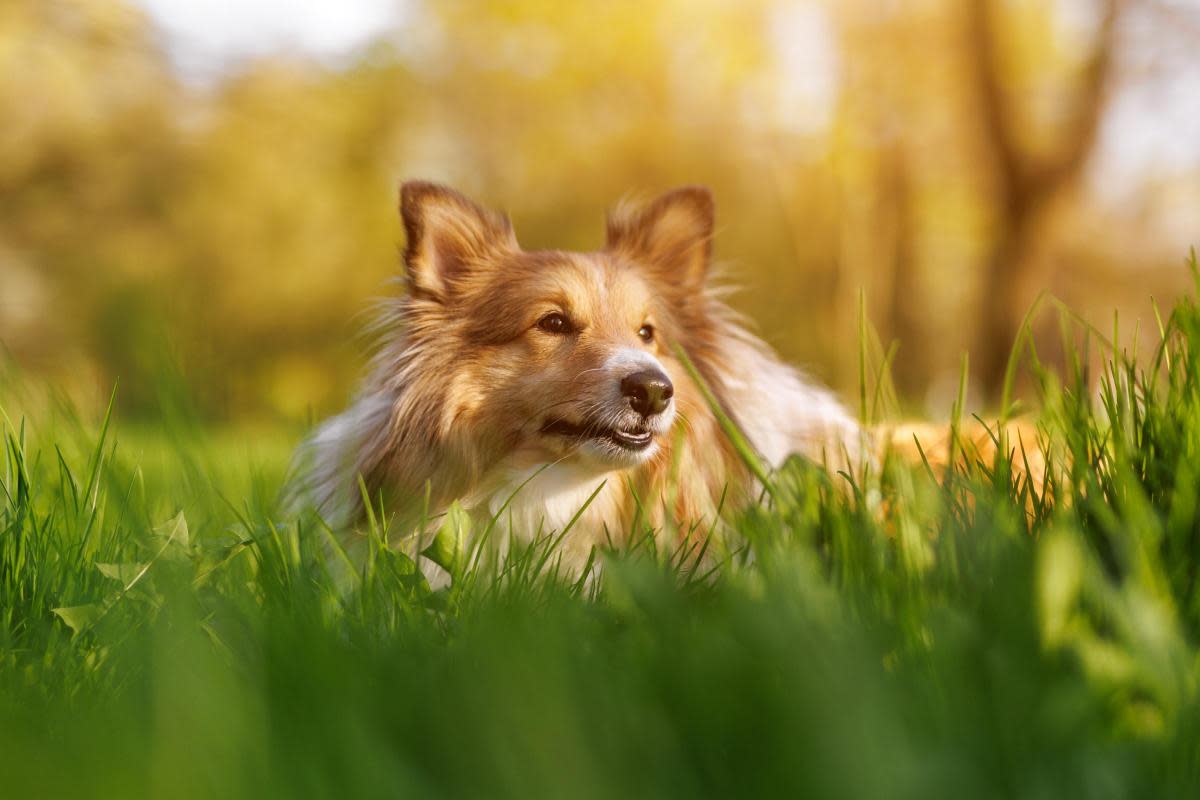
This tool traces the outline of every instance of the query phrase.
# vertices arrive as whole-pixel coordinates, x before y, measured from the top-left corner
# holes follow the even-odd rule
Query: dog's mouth
[[[647,429],[625,429],[602,426],[594,422],[584,423],[573,423],[563,419],[553,419],[546,423],[540,431],[544,434],[579,440],[598,440],[631,451],[642,451],[649,447],[653,441],[654,433]]]

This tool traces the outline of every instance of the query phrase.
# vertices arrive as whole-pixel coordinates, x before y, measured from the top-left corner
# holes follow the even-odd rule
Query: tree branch
[[[997,161],[1004,201],[1009,204],[1036,203],[1078,174],[1094,146],[1102,118],[1113,66],[1117,21],[1126,0],[1108,0],[1104,3],[1100,27],[1083,71],[1083,78],[1074,102],[1075,109],[1072,120],[1056,153],[1045,159],[1037,159],[1022,153],[1016,129],[1017,125],[1009,100],[1004,91],[998,54],[996,23],[997,7],[993,0],[971,0],[967,6],[969,39],[974,56],[971,65],[975,86],[981,101],[984,133]]]
[[[1033,183],[1030,188],[1035,195],[1045,195],[1053,192],[1056,188],[1074,177],[1085,163],[1093,148],[1098,135],[1113,66],[1117,23],[1118,16],[1124,4],[1123,0],[1107,0],[1098,34],[1084,68],[1083,79],[1076,98],[1074,118],[1057,154],[1041,165],[1031,176]]]

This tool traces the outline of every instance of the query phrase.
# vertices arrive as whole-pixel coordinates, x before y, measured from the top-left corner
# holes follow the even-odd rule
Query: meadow
[[[944,474],[891,461],[857,475],[830,476],[798,460],[771,476],[762,503],[737,517],[738,540],[722,555],[656,547],[648,531],[635,531],[626,547],[599,555],[600,578],[582,582],[553,570],[554,539],[544,539],[492,570],[472,568],[461,548],[460,519],[448,515],[434,554],[454,575],[449,587],[431,588],[412,561],[376,539],[364,566],[347,582],[331,566],[320,520],[281,518],[276,501],[298,431],[214,431],[179,413],[139,427],[111,418],[81,419],[69,404],[9,373],[0,392],[5,444],[0,479],[0,790],[5,797],[716,797],[767,795],[838,797],[1193,797],[1200,778],[1200,479],[1200,306],[1187,297],[1160,315],[1154,329],[1088,331],[1064,314],[1065,370],[1044,369],[1027,337],[1018,342],[1012,363],[1035,377],[1034,410],[1051,466],[1038,482],[1022,478],[1020,443],[1004,441],[994,461],[967,460]],[[866,416],[878,415],[886,371],[863,355],[860,403]],[[1139,336],[1157,341],[1150,358],[1137,358]],[[958,425],[965,406],[962,394],[947,416]]]

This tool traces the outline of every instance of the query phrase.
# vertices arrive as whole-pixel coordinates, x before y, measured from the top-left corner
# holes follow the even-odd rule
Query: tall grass
[[[15,388],[5,392],[0,498],[0,794],[7,797],[652,796],[810,795],[835,797],[1192,796],[1200,782],[1200,708],[1197,703],[1200,621],[1200,307],[1187,298],[1159,323],[1156,356],[1138,363],[1111,337],[1084,337],[1105,354],[1102,374],[1090,375],[1076,327],[1067,330],[1069,366],[1061,375],[1043,368],[1027,336],[1020,354],[1040,386],[1042,445],[1051,456],[1044,479],[1023,478],[1021,442],[1003,442],[994,461],[961,463],[940,476],[895,462],[856,476],[831,476],[797,459],[770,477],[771,493],[737,518],[738,544],[723,561],[661,551],[644,535],[619,552],[604,553],[601,579],[588,583],[554,572],[552,536],[513,554],[495,570],[470,569],[454,548],[459,520],[448,514],[438,556],[455,576],[448,588],[432,589],[409,557],[376,543],[349,588],[335,573],[320,520],[276,518],[273,504],[286,458],[285,445],[254,454],[192,426],[174,424],[153,435],[23,407]],[[863,386],[862,407],[876,406],[879,391]]]

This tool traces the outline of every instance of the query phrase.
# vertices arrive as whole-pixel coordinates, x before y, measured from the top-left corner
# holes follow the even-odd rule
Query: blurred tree
[[[396,183],[407,176],[443,180],[511,213],[525,247],[593,248],[601,244],[603,211],[624,194],[647,195],[681,183],[709,183],[719,201],[718,257],[735,262],[726,273],[741,288],[731,299],[783,354],[848,389],[857,382],[855,319],[860,288],[884,340],[901,340],[895,374],[905,394],[920,403],[970,344],[978,376],[995,393],[1017,322],[1054,264],[1072,257],[1072,277],[1054,276],[1084,304],[1102,294],[1083,277],[1105,275],[1104,305],[1132,280],[1113,266],[1147,242],[1134,218],[1105,223],[1076,186],[1105,112],[1122,0],[1100,0],[1087,36],[1064,37],[1055,25],[1063,0],[920,0],[887,4],[872,0],[680,0],[566,4],[543,0],[411,2],[398,29],[334,64],[280,54],[234,63],[209,84],[194,84],[176,74],[160,33],[126,0],[6,0],[0,9],[0,341],[33,371],[106,392],[119,377],[123,412],[154,412],[164,359],[177,363],[184,390],[213,418],[264,412],[293,418],[339,405],[360,363],[351,334],[397,269]],[[1070,249],[1056,240],[1062,227],[1075,232]],[[1171,263],[1156,251],[1151,266]]]
[[[1095,144],[1110,81],[1118,19],[1125,0],[1102,0],[1096,34],[1081,57],[1077,90],[1057,136],[1057,145],[1041,153],[1031,153],[1021,134],[1033,127],[1021,110],[1005,68],[1004,45],[1001,40],[1000,5],[994,0],[970,0],[966,6],[971,75],[978,95],[984,145],[995,168],[995,227],[984,259],[980,317],[972,351],[976,371],[990,400],[997,400],[1004,380],[1008,357],[1024,315],[1045,281],[1037,259],[1030,253],[1049,204],[1075,181]]]
[[[176,84],[143,16],[122,3],[49,1],[0,3],[0,205],[0,246],[11,255],[0,264],[0,292],[7,281],[26,285],[24,303],[10,329],[0,318],[0,335],[39,370],[65,375],[88,371],[97,361],[122,374],[136,371],[140,342],[128,314],[112,315],[104,311],[112,297],[150,296],[170,257],[170,239],[161,223],[166,200],[184,155],[172,121],[171,97]],[[129,385],[123,399],[136,404],[143,401],[135,385]],[[154,301],[136,306],[151,311]]]

